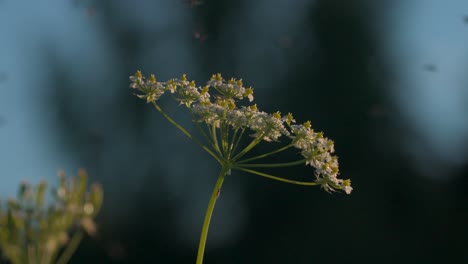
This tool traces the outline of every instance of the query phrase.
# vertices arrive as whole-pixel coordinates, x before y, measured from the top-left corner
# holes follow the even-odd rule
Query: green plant
[[[63,172],[59,172],[59,186],[53,190],[51,197],[46,194],[47,185],[44,181],[33,187],[24,181],[20,186],[17,199],[9,199],[4,206],[0,206],[0,249],[12,264],[48,264],[52,263],[63,264],[67,263],[77,248],[85,233],[93,236],[97,230],[93,219],[100,210],[103,199],[103,191],[100,185],[94,184],[87,191],[87,173],[83,170],[79,170],[77,178],[72,177],[68,183]]]
[[[219,74],[213,75],[204,87],[197,87],[194,81],[188,81],[185,74],[179,79],[172,79],[166,82],[158,82],[153,74],[146,79],[139,70],[135,75],[130,77],[131,83],[130,87],[137,90],[136,96],[151,104],[171,123],[197,144],[220,164],[221,168],[207,210],[201,234],[196,264],[202,263],[209,226],[213,210],[226,175],[230,175],[232,170],[238,170],[271,179],[292,184],[311,186],[318,185],[328,192],[341,190],[348,194],[352,192],[351,181],[337,178],[339,173],[337,157],[332,155],[334,151],[334,143],[323,136],[323,132],[314,132],[309,121],[296,126],[292,113],[282,116],[280,112],[270,114],[259,110],[255,104],[245,105],[240,105],[247,100],[250,104],[253,100],[253,88],[244,88],[242,80],[231,79],[227,81]],[[165,92],[170,92],[180,104],[185,106],[191,115],[204,141],[195,137],[167,114],[162,109],[156,102]],[[310,182],[303,182],[276,176],[260,171],[261,168],[272,168],[287,167],[307,164],[315,168],[315,180]],[[299,150],[302,157],[298,160],[282,163],[251,163],[256,161],[284,151],[291,148],[295,148]],[[274,150],[257,156],[245,158],[246,154],[262,142],[278,142],[281,137],[288,137],[288,142]],[[242,147],[240,143],[248,131],[252,131],[250,143]]]

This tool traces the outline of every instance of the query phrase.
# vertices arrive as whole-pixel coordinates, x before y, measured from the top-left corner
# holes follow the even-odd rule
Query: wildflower
[[[298,126],[291,112],[284,116],[278,111],[272,114],[259,110],[256,104],[250,105],[243,105],[244,101],[254,102],[253,87],[245,88],[242,79],[231,78],[227,82],[220,73],[212,75],[204,87],[197,86],[194,81],[189,81],[184,73],[180,79],[171,79],[165,83],[157,81],[155,75],[150,75],[147,82],[139,70],[135,75],[130,77],[131,83],[130,87],[139,91],[138,97],[152,103],[159,112],[171,123],[197,144],[221,165],[221,170],[210,200],[202,230],[197,258],[197,264],[202,264],[206,239],[209,225],[215,203],[219,196],[224,177],[231,175],[231,170],[238,170],[271,179],[292,184],[312,186],[318,185],[327,192],[343,191],[347,194],[352,193],[351,181],[338,178],[339,173],[338,158],[334,155],[334,142],[324,137],[323,133],[313,131],[310,120]],[[204,142],[199,140],[164,112],[156,102],[160,97],[164,95],[165,91],[170,91],[178,102],[186,106],[191,114],[205,140]],[[315,170],[315,179],[304,182],[289,179],[276,176],[257,170],[263,168],[285,167],[296,165],[312,166]],[[298,160],[285,163],[271,164],[251,163],[252,161],[262,159],[290,148],[296,148],[302,157]],[[286,137],[289,143],[273,151],[256,156],[245,158],[244,156],[261,142],[279,141]],[[88,233],[94,233],[94,225],[85,218],[81,224]],[[245,131],[254,131],[250,136],[254,138],[244,146],[240,147]],[[84,212],[93,212],[95,208],[85,207]]]
[[[185,104],[189,109],[191,105],[191,104],[199,100],[200,96],[200,93],[196,86],[194,81],[188,82],[183,74],[183,78],[180,83],[179,96],[181,96],[177,99],[180,101],[180,104]]]
[[[248,98],[249,102],[252,102],[254,100],[253,93],[253,89],[254,88],[250,87],[246,89],[245,88],[244,96],[243,94],[244,98]]]
[[[235,129],[244,128],[249,128],[254,121],[254,120],[258,115],[258,110],[256,106],[257,105],[253,105],[248,107],[243,106],[239,109],[235,109],[228,112],[226,118],[229,124]]]
[[[209,104],[210,102],[209,86],[204,86],[201,91],[200,93],[200,97],[199,99],[200,103],[205,104]]]
[[[276,117],[265,112],[259,112],[256,116],[251,125],[250,124],[250,128],[256,132],[253,136],[262,136],[264,141],[277,141],[280,136],[285,135],[289,135],[289,131],[285,128],[282,121]]]
[[[172,79],[168,81],[167,80],[166,86],[166,90],[169,90],[172,94],[176,92],[177,88],[177,81],[173,79]]]
[[[130,76],[130,79],[132,82],[130,86],[131,88],[139,90],[143,94],[136,94],[136,96],[140,98],[145,99],[147,103],[153,102],[159,99],[159,97],[163,95],[166,89],[163,83],[157,82],[156,77],[152,74],[146,82],[145,79],[140,71],[137,71],[134,76]]]
[[[294,123],[296,122],[291,113],[289,113],[281,119],[289,126],[292,124],[290,123]]]
[[[344,190],[346,194],[350,194],[353,189],[351,186],[351,180],[349,179],[345,179],[347,180],[343,180],[342,185],[342,190]]]
[[[205,122],[206,124],[210,124],[212,125],[216,123],[223,118],[224,108],[216,104],[197,104],[192,107],[192,113],[194,113],[197,117],[198,115],[198,121],[201,122]]]
[[[223,79],[220,73],[219,73],[215,75],[212,75],[212,76],[210,80],[209,82],[208,80],[208,85],[211,87],[215,88],[221,86],[223,83]]]
[[[292,139],[292,143],[294,147],[299,149],[302,150],[307,149],[313,140],[316,136],[316,133],[311,129],[303,125],[292,125],[291,128],[292,135],[289,137]]]
[[[132,82],[130,86],[130,87],[134,89],[138,89],[139,86],[142,82],[143,84],[143,76],[141,72],[142,71],[137,71],[134,76],[130,76],[130,79]]]
[[[229,159],[235,156],[237,160],[262,141],[279,141],[283,135],[291,141],[286,147],[281,148],[278,152],[291,147],[297,148],[303,159],[303,165],[314,167],[316,176],[315,183],[327,191],[341,190],[348,194],[352,191],[351,182],[337,178],[339,173],[338,158],[334,155],[334,142],[324,137],[322,132],[314,132],[310,121],[297,125],[292,113],[282,116],[280,111],[271,114],[258,110],[257,104],[249,105],[243,105],[243,100],[253,102],[253,87],[245,88],[242,79],[232,78],[226,81],[221,74],[213,74],[205,86],[197,86],[194,80],[190,81],[184,73],[179,79],[172,79],[165,82],[158,82],[153,74],[146,80],[139,70],[134,76],[130,76],[131,83],[130,87],[139,91],[138,97],[154,103],[168,90],[181,105],[185,105],[193,115],[194,121],[207,124],[209,134],[204,132],[210,142],[211,150],[200,143],[202,147],[222,164],[231,164],[229,169],[244,169],[249,164],[243,165],[244,161],[240,160],[239,164]],[[235,153],[235,149],[244,130],[249,130],[253,132],[249,135],[255,139],[243,150]],[[193,138],[187,131],[183,130],[185,134]],[[157,108],[161,113],[163,109]],[[271,154],[260,156],[265,157]],[[299,164],[299,161],[293,163]]]

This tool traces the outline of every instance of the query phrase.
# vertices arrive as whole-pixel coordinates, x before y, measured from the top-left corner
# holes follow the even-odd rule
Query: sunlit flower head
[[[248,130],[252,132],[246,134],[254,138],[254,145],[261,141],[268,142],[278,142],[285,141],[288,146],[296,148],[303,158],[303,164],[315,168],[315,182],[327,191],[341,190],[349,194],[352,190],[350,180],[342,180],[337,178],[339,174],[338,158],[334,154],[334,142],[323,136],[323,132],[314,132],[310,120],[298,125],[291,112],[283,116],[279,111],[270,114],[264,111],[260,111],[254,101],[253,87],[245,88],[242,79],[232,78],[226,81],[221,74],[213,74],[205,86],[197,86],[194,80],[189,80],[185,74],[178,79],[172,79],[166,82],[158,82],[154,74],[146,79],[139,70],[135,75],[129,77],[131,82],[130,87],[139,91],[138,97],[144,99],[149,103],[156,103],[168,90],[180,105],[185,105],[193,116],[195,122],[204,123],[209,127],[220,130],[220,132],[209,131],[212,138],[219,133],[223,141],[222,150],[216,146],[217,142],[211,142],[215,148],[215,152],[220,155],[219,160],[234,156],[230,151],[234,151],[234,142],[227,142],[233,134],[241,130]]]

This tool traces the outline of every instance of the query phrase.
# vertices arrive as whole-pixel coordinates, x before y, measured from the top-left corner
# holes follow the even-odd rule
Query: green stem
[[[237,162],[239,164],[240,164],[255,160],[267,157],[268,156],[278,153],[287,149],[291,147],[293,145],[291,144],[290,144],[283,147],[273,151],[260,155],[250,158]]]
[[[318,185],[317,183],[313,182],[305,182],[292,180],[286,179],[268,174],[240,167],[233,167],[233,169],[238,169],[247,172],[257,175],[274,180],[291,184],[309,186],[313,186]]]
[[[261,142],[262,138],[263,138],[264,134],[260,134],[262,135],[258,136],[247,146],[233,158],[232,157],[232,161],[235,161],[243,156],[254,147]]]
[[[229,145],[228,150],[228,154],[227,159],[230,159],[234,145],[235,139],[236,141],[236,136],[239,130],[239,128],[238,128],[236,129],[235,129],[231,136],[231,137],[230,141],[228,138]]]
[[[229,131],[230,129],[228,124],[224,123],[224,127],[225,129],[223,133],[224,133],[224,138],[223,143],[226,150],[225,151],[225,156],[223,157],[228,157],[229,155]]]
[[[211,139],[206,133],[197,121],[196,124],[199,130],[207,142],[209,142],[212,148],[216,151],[215,145],[211,142]]]
[[[227,133],[226,130],[227,130],[225,122],[221,122],[220,120],[220,134],[221,144],[223,155],[223,157],[227,157],[227,150],[226,133]]]
[[[206,213],[202,229],[202,233],[201,233],[198,251],[196,264],[202,264],[203,260],[206,242],[210,223],[214,208],[218,197],[226,174],[229,170],[229,167],[223,166],[219,175],[211,196]]]
[[[212,125],[211,123],[211,133],[212,139],[214,143],[215,148],[219,154],[221,157],[222,155],[218,142],[217,136],[217,132],[215,124],[215,121]],[[218,122],[220,122],[219,120]]]
[[[57,261],[56,264],[64,264],[68,263],[72,256],[74,252],[75,252],[84,236],[83,231],[80,230],[75,233],[72,238],[68,244],[66,248],[60,257]]]
[[[209,141],[210,141],[213,148],[219,156],[220,157],[222,157],[223,156],[219,148],[219,146],[217,140],[216,135],[213,136],[213,132],[217,133],[216,132],[216,128],[213,129],[214,124],[209,125],[208,123],[205,123],[207,127],[207,131],[209,132]]]
[[[200,141],[195,138],[186,130],[174,120],[169,116],[153,101],[152,103],[157,110],[159,112],[172,124],[182,132],[190,139],[191,139],[197,144],[214,158],[221,164],[222,163],[220,159],[207,147],[200,142]]]
[[[239,164],[235,167],[242,168],[273,168],[286,167],[299,165],[305,163],[305,159],[303,159],[297,161],[285,163],[264,164]]]
[[[215,146],[213,142],[211,142],[212,139],[207,135],[204,129],[200,126],[199,122],[195,121],[197,127],[202,135],[209,144],[210,142],[210,144],[214,151],[217,151]],[[194,115],[192,112],[191,110],[192,118],[195,120]],[[217,153],[220,155],[221,157],[221,153]],[[207,130],[211,133],[209,129]]]
[[[223,132],[222,137],[223,135],[223,149],[225,149],[225,156],[223,157],[228,158],[226,157],[230,156],[229,149],[229,132],[230,128],[226,121],[227,119],[227,108],[226,106],[224,107],[222,123],[224,129]]]
[[[236,138],[235,143],[233,147],[232,147],[230,152],[233,154],[234,154],[239,144],[246,129],[247,128],[243,127],[241,132],[239,136],[238,134],[237,140]],[[234,143],[234,138],[233,141]]]

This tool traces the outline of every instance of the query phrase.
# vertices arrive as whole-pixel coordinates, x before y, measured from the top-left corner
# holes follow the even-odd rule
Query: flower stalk
[[[217,199],[218,199],[224,179],[230,168],[223,166],[219,175],[208,204],[208,208],[207,208],[199,243],[197,258],[196,264],[202,264],[203,260],[206,243],[209,228],[211,219]]]

